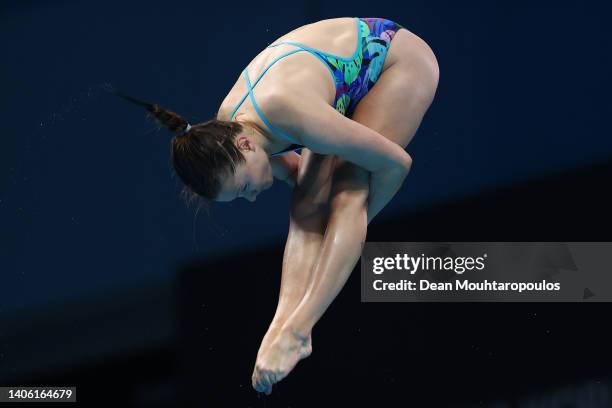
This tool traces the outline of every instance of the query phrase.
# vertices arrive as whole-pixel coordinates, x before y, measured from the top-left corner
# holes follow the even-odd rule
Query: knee
[[[321,200],[316,196],[307,194],[297,189],[294,192],[291,202],[290,209],[290,215],[294,220],[303,221],[311,219],[316,219],[325,218],[329,211],[329,203],[325,200]]]
[[[330,201],[330,211],[334,212],[341,211],[359,211],[367,208],[369,189],[368,187],[358,188],[341,188],[339,185],[332,193]]]
[[[369,184],[370,176],[368,172],[352,164],[344,163],[341,167],[337,168],[335,176],[332,185],[330,195],[330,211],[342,209],[352,209],[359,210],[367,207],[369,192]]]
[[[332,189],[330,200],[330,211],[334,211],[343,210],[343,211],[350,210],[358,211],[368,207],[368,197],[370,192],[369,183],[337,183]]]

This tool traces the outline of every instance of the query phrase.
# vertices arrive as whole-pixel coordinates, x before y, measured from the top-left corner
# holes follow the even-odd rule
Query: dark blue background
[[[254,204],[244,200],[213,206],[210,216],[186,207],[178,196],[181,186],[169,163],[169,133],[146,119],[142,110],[104,92],[105,83],[180,113],[193,123],[210,119],[243,68],[260,50],[286,32],[316,20],[343,16],[384,17],[398,22],[430,43],[440,64],[440,81],[437,96],[408,151],[414,157],[413,169],[397,196],[373,223],[382,222],[398,215],[481,191],[501,188],[612,158],[612,141],[608,120],[612,105],[610,97],[611,43],[608,7],[602,2],[456,2],[448,1],[364,2],[268,2],[106,1],[92,2],[62,1],[9,1],[0,6],[0,44],[2,49],[0,106],[2,135],[0,200],[1,250],[0,316],[6,324],[34,316],[44,320],[39,311],[88,309],[82,305],[115,302],[132,308],[149,334],[148,340],[172,337],[172,295],[170,290],[180,266],[192,260],[204,260],[274,243],[282,246],[287,233],[289,189],[278,182]],[[129,302],[126,294],[137,288],[148,288],[150,303]],[[113,347],[84,341],[81,358]],[[0,353],[9,357],[15,340],[0,343]],[[132,336],[115,344],[139,344]],[[15,360],[11,369],[26,366]],[[153,303],[161,310],[145,309]]]

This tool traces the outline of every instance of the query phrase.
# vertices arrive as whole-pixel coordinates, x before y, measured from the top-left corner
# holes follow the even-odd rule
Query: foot
[[[271,325],[268,330],[261,342],[257,355],[258,358],[267,350],[270,344],[277,336],[281,329],[280,326]],[[307,337],[305,351],[307,351],[309,356],[312,351],[312,336],[310,332]]]
[[[263,392],[270,396],[273,385],[285,378],[300,360],[309,356],[312,352],[311,335],[303,337],[285,329],[281,329],[271,341],[267,347],[261,348],[261,352],[258,356],[254,371],[252,377],[252,382],[253,388],[259,392]]]

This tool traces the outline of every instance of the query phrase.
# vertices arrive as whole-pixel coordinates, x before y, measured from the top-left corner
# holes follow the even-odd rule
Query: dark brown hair
[[[171,141],[171,153],[170,158],[175,171],[184,185],[181,195],[186,201],[188,205],[199,197],[204,199],[204,203],[217,197],[221,189],[222,177],[227,176],[234,173],[237,165],[245,161],[243,154],[235,145],[235,137],[244,130],[244,126],[237,122],[221,121],[214,118],[202,123],[192,125],[186,133],[188,122],[182,117],[176,113],[165,109],[156,104],[145,102],[116,91],[117,95],[131,102],[143,107],[159,122],[175,134]]]

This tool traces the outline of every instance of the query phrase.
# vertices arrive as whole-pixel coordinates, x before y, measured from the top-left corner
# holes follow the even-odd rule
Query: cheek
[[[270,162],[267,162],[267,170],[266,179],[267,183],[271,183],[273,180],[273,176],[272,167]]]
[[[261,163],[255,162],[257,163],[253,163],[250,167],[246,178],[249,184],[255,187],[259,186],[261,184],[264,174],[265,174],[264,169]]]
[[[262,183],[267,183],[269,178],[270,177],[272,173],[272,169],[271,165],[269,161],[263,161],[260,167],[259,176],[259,181]]]

